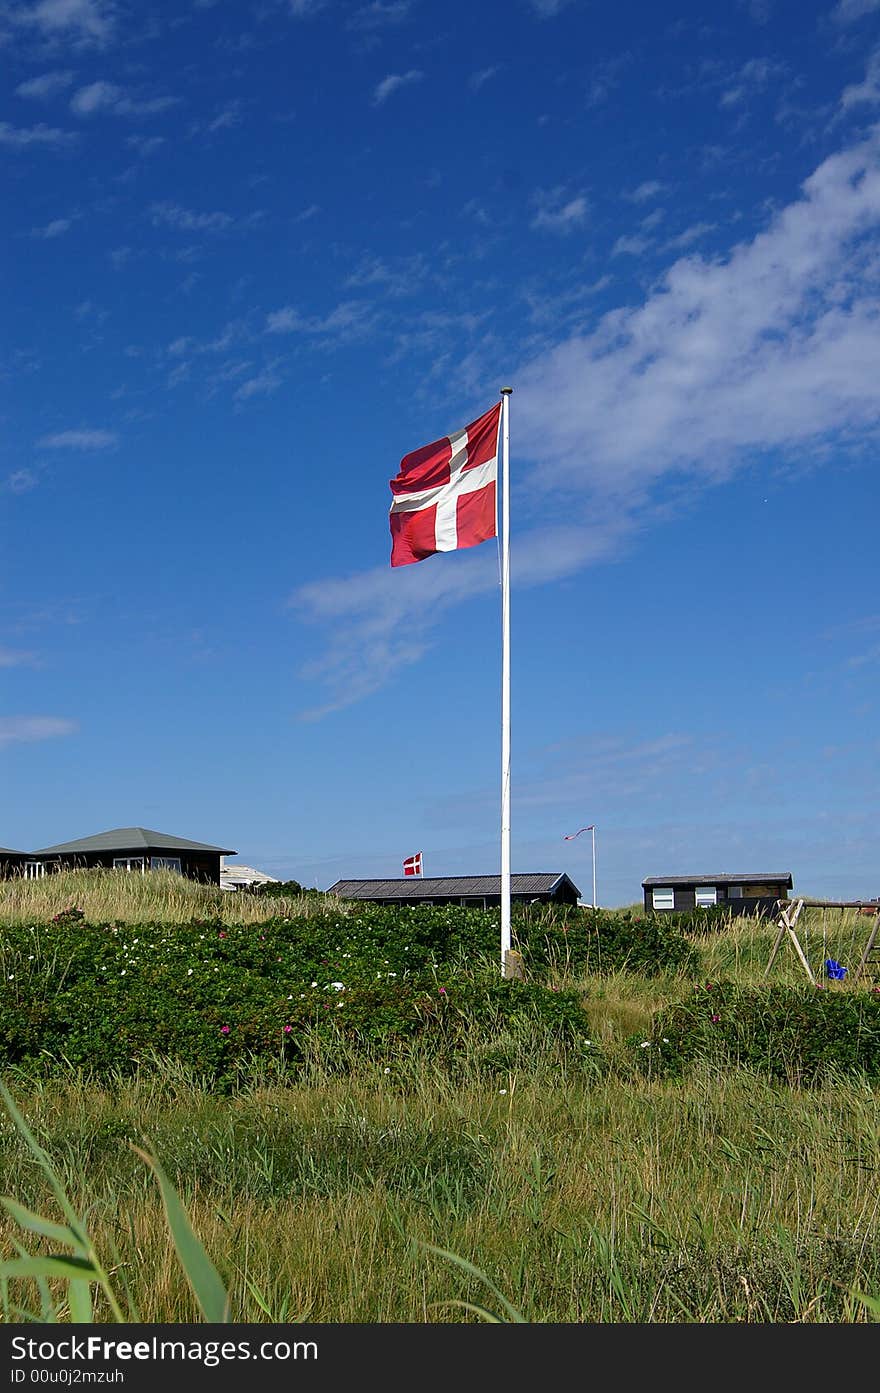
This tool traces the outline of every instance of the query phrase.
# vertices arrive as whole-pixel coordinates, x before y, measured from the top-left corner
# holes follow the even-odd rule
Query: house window
[[[179,857],[165,856],[151,856],[150,861],[150,865],[151,869],[168,869],[178,873],[182,873],[181,859]]]
[[[728,887],[728,899],[738,899],[743,897],[743,887],[740,885],[732,885]]]
[[[127,871],[136,870],[144,871],[145,867],[145,861],[143,857],[118,857],[113,859],[113,869],[123,869]]]
[[[717,902],[717,890],[714,886],[707,887],[695,887],[695,901],[696,907],[708,907],[715,906]]]
[[[673,910],[675,906],[674,891],[673,887],[655,887],[652,892],[652,907],[655,909]]]
[[[461,900],[462,906],[467,907],[485,909],[485,901],[484,897],[466,897]]]
[[[26,861],[24,865],[24,874],[25,878],[34,879],[45,877],[45,866],[42,862],[34,861]]]

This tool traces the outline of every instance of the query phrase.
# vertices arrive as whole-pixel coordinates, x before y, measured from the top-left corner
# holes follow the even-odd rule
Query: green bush
[[[694,973],[699,970],[699,955],[693,944],[682,934],[671,916],[643,915],[629,911],[615,913],[578,907],[566,911],[554,905],[552,914],[525,911],[514,917],[514,928],[527,965],[533,969],[551,967],[578,975],[600,975],[629,970],[647,976],[668,972]]]
[[[751,1068],[765,1076],[799,1086],[817,1085],[830,1072],[861,1074],[871,1080],[880,1079],[880,990],[840,990],[822,985],[743,987],[727,980],[701,983],[686,999],[666,1006],[655,1015],[649,1040],[631,1040],[643,1068],[652,1073],[680,1075],[697,1062],[723,1067],[736,1066]]]
[[[172,1059],[216,1080],[232,1078],[246,1060],[269,1059],[295,1065],[322,1039],[332,1053],[334,1043],[352,1044],[365,1053],[391,1050],[419,1038],[431,1042],[435,1051],[448,1054],[468,1049],[476,1035],[519,1029],[553,1034],[562,1045],[588,1033],[578,996],[532,983],[502,982],[496,957],[468,949],[467,912],[438,910],[425,916],[388,911],[273,920],[243,927],[195,920],[187,925],[88,924],[69,912],[48,926],[12,927],[0,931],[0,950],[5,968],[0,1030],[0,1064],[50,1071],[58,1061],[97,1072],[130,1072],[154,1056]],[[488,938],[491,916],[480,916],[476,929]]]

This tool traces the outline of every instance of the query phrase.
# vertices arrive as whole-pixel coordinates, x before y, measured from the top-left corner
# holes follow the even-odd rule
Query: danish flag
[[[471,547],[496,536],[496,490],[501,407],[499,402],[476,421],[448,436],[407,454],[401,461],[399,474],[389,482],[393,497],[390,512],[390,525],[392,541],[391,567],[415,563],[435,553]]]
[[[422,853],[419,852],[403,861],[404,876],[418,875],[422,875]]]

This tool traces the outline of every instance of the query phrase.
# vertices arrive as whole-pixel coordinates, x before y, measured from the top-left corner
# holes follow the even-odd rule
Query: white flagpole
[[[596,830],[594,825],[591,829],[592,833],[592,874],[593,896],[593,905],[594,911],[597,907],[596,874]]]
[[[502,689],[501,718],[502,732],[501,755],[501,972],[506,977],[511,943],[510,819],[510,581],[509,546],[509,397],[513,389],[504,386],[501,390],[502,404],[501,426],[502,430],[501,582],[502,586]]]

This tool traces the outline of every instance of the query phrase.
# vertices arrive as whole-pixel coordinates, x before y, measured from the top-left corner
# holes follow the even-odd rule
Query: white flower
[[[313,981],[311,984],[311,985],[313,988],[318,986],[318,985],[317,981]]]
[[[668,1037],[662,1037],[662,1042],[665,1043],[669,1043],[669,1041]]]
[[[193,969],[191,968],[187,970],[187,975],[193,975]]]
[[[391,1073],[390,1067],[385,1067],[383,1071],[385,1075],[387,1075]]]
[[[645,1048],[650,1047],[650,1041],[644,1041],[640,1043],[640,1048]]]
[[[506,1095],[508,1091],[506,1088],[503,1088],[499,1090],[499,1094],[502,1095]]]
[[[331,988],[337,991],[345,990],[344,983],[334,981],[330,983]]]

